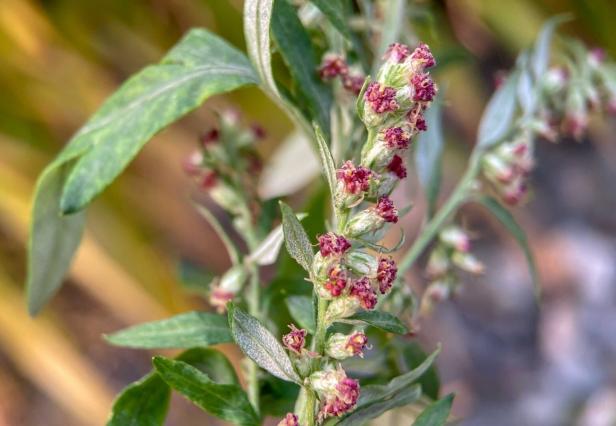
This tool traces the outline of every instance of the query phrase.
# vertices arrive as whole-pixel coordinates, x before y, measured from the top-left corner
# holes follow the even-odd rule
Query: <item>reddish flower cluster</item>
[[[387,222],[392,223],[397,223],[398,219],[398,212],[393,202],[386,194],[378,199],[376,206],[376,210],[379,216]]]
[[[298,416],[292,413],[287,413],[284,419],[283,419],[279,422],[277,426],[299,426],[299,421]]]
[[[411,55],[411,59],[420,63],[423,68],[430,68],[436,65],[436,61],[429,48],[425,43],[420,43],[416,49],[415,49]]]
[[[397,267],[394,261],[391,257],[387,258],[382,257],[379,260],[377,271],[377,281],[379,285],[379,290],[382,294],[386,294],[390,290],[397,275]]]
[[[330,233],[325,234],[318,237],[320,253],[324,258],[331,255],[336,256],[342,256],[347,250],[351,248],[351,244],[347,239],[340,235],[335,234],[330,232]]]
[[[206,146],[211,144],[219,140],[220,134],[219,135],[219,130],[215,128],[212,128],[201,136],[200,139],[201,144],[205,147]]]
[[[385,130],[384,134],[384,138],[385,142],[389,148],[394,149],[406,149],[410,142],[410,135],[406,132],[400,127],[393,127]]]
[[[357,95],[360,92],[365,80],[363,76],[359,74],[352,74],[349,69],[348,65],[344,59],[339,55],[333,54],[329,54],[324,56],[324,57],[318,71],[321,79],[328,81],[337,77],[341,77],[343,87],[346,90]]]
[[[327,399],[326,400],[321,410],[320,417],[325,418],[331,416],[339,416],[352,409],[355,405],[359,396],[359,381],[346,377],[336,385],[336,394]]]
[[[346,287],[348,279],[346,271],[339,265],[334,265],[330,270],[328,274],[328,278],[323,287],[334,297],[340,296]]]
[[[305,344],[305,339],[307,331],[303,329],[297,329],[295,325],[291,324],[289,326],[291,332],[287,334],[282,337],[282,342],[288,349],[297,354],[301,354]]]
[[[383,86],[377,82],[371,82],[368,86],[365,93],[365,99],[370,105],[373,111],[378,114],[395,111],[400,107],[396,99],[396,92],[395,88]]]
[[[401,157],[397,155],[394,155],[391,161],[387,167],[388,170],[396,175],[400,179],[406,178],[407,174],[406,168],[403,161]]]
[[[362,166],[357,167],[350,161],[346,161],[336,173],[337,179],[343,183],[345,192],[349,194],[357,194],[368,191],[372,174],[370,170]]]
[[[390,60],[395,63],[400,63],[404,62],[409,55],[412,55],[409,47],[403,44],[399,43],[392,43],[388,48],[383,57],[384,60]]]
[[[363,350],[367,347],[368,339],[364,332],[354,332],[348,339],[345,348],[352,356],[363,356]]]
[[[358,299],[362,307],[367,310],[370,310],[375,308],[377,301],[377,295],[370,283],[369,277],[363,277],[359,279],[352,282],[350,291],[350,295]]]
[[[414,74],[411,80],[411,83],[414,89],[413,100],[417,102],[431,102],[436,94],[436,89],[435,85],[433,81],[428,74],[424,73]]]
[[[427,131],[427,125],[424,118],[423,114],[424,106],[421,104],[417,104],[413,109],[411,109],[407,115],[408,124],[412,129],[416,129],[418,131]]]

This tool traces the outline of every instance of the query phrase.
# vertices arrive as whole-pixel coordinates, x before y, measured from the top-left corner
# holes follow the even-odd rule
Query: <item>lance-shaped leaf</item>
[[[101,106],[97,113],[83,126],[71,140],[62,155],[67,155],[76,150],[86,149],[76,162],[65,184],[60,204],[63,213],[72,213],[81,209],[115,179],[151,137],[165,127],[200,105],[210,96],[229,91],[247,84],[256,84],[259,80],[247,58],[239,51],[229,45],[226,41],[203,29],[193,29],[164,58],[159,64],[147,67],[131,78]]]
[[[248,54],[254,65],[266,89],[278,98],[279,96],[278,90],[273,75],[271,65],[270,34],[270,25],[273,6],[273,0],[246,0],[244,3],[244,32]]]
[[[534,287],[535,296],[538,300],[541,295],[541,288],[540,281],[534,258],[524,231],[517,223],[509,211],[501,205],[498,201],[493,198],[488,196],[485,196],[479,199],[479,202],[491,212],[505,227],[519,244],[523,251],[525,257],[527,261],[529,270]]]
[[[32,214],[32,220],[28,245],[28,271],[26,285],[28,311],[32,315],[36,314],[61,286],[62,280],[71,263],[72,259],[81,239],[85,223],[85,213],[80,213],[70,216],[60,216],[59,201],[66,176],[70,170],[70,163],[49,165],[39,178],[36,186]]]
[[[152,348],[188,348],[198,346],[206,346],[233,341],[227,321],[226,316],[203,312],[189,312],[166,319],[142,324],[136,325],[106,336],[107,341],[118,346],[147,349]]]
[[[322,169],[324,174],[333,199],[335,195],[336,185],[336,173],[335,164],[331,152],[320,127],[315,123],[314,129],[318,145],[321,164]]]
[[[301,224],[292,210],[288,205],[281,201],[280,206],[282,217],[282,224],[286,248],[291,257],[297,261],[305,270],[310,272],[314,255],[312,249],[309,238]]]
[[[300,107],[307,118],[309,122],[316,121],[326,134],[330,134],[330,111],[332,103],[332,95],[330,87],[324,84],[318,77],[314,49],[309,35],[299,19],[295,8],[286,0],[276,0],[274,4],[271,25],[272,34],[281,55],[288,68],[294,83],[294,93]]]
[[[142,426],[156,426],[163,425],[168,409],[171,390],[169,386],[154,370],[153,371],[141,379],[127,386],[118,396],[114,402],[111,414],[107,426],[124,426],[129,425]],[[177,359],[193,366],[209,376],[215,382],[221,384],[230,384],[239,385],[239,381],[231,364],[221,352],[207,348],[194,348],[181,353]]]
[[[441,161],[443,150],[444,142],[442,126],[442,95],[439,95],[438,100],[426,112],[425,118],[428,126],[428,130],[420,134],[415,144],[415,161],[418,177],[427,199],[428,203],[429,217],[434,212],[439,191],[441,178]]]
[[[228,315],[232,333],[235,340],[242,351],[258,365],[280,379],[297,383],[300,383],[300,379],[294,369],[290,359],[282,346],[276,338],[255,318],[244,312],[232,304],[228,304]]]
[[[201,408],[214,416],[241,426],[257,426],[260,422],[245,393],[240,386],[232,384],[220,384],[216,383],[198,369],[182,361],[177,361],[161,357],[154,357],[153,364],[161,378],[170,386]]]
[[[532,68],[536,79],[541,79],[548,68],[550,57],[550,48],[555,29],[561,24],[571,19],[570,14],[560,14],[552,17],[545,22],[539,35],[536,41],[532,58]]]
[[[362,310],[345,320],[345,322],[362,322],[370,325],[385,331],[397,334],[407,334],[408,330],[404,324],[395,316],[386,312],[374,310],[370,311]]]
[[[443,426],[445,425],[450,412],[454,396],[453,394],[450,394],[445,397],[433,403],[424,410],[417,418],[413,424],[413,426]]]
[[[392,347],[391,354],[396,359],[400,372],[407,373],[423,363],[427,359],[429,355],[425,353],[419,344],[413,341],[398,339]],[[440,380],[434,364],[426,370],[426,371],[416,382],[421,385],[423,395],[427,396],[435,400],[438,398],[440,387]]]
[[[479,125],[478,135],[476,149],[484,150],[502,141],[507,135],[512,128],[517,104],[517,99],[516,94],[518,78],[518,70],[514,70],[505,80],[492,96],[485,109]]]
[[[131,384],[122,391],[114,402],[112,411],[106,426],[124,426],[128,425],[141,426],[163,426],[168,409],[171,393],[169,386],[165,382],[157,373],[150,373],[141,379]]]
[[[250,255],[246,259],[247,261],[255,263],[259,265],[270,265],[276,262],[281,248],[284,241],[284,237],[282,225],[279,225],[271,231],[268,235]],[[300,221],[307,216],[305,213],[298,213],[296,216]]]
[[[348,38],[351,38],[351,33],[347,24],[344,8],[344,1],[318,0],[311,0],[329,20],[333,26],[335,28],[343,35]]]
[[[285,299],[285,302],[292,318],[296,321],[300,328],[305,329],[312,334],[314,334],[316,327],[315,313],[313,303],[313,298],[309,296],[301,296],[290,296]]]

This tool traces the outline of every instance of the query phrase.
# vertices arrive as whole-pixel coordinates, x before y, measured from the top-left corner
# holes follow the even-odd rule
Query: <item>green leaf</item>
[[[185,351],[177,357],[177,360],[182,361],[196,368],[205,374],[218,384],[230,384],[239,385],[240,383],[236,373],[231,363],[223,353],[213,348],[204,348],[199,347],[189,349]]]
[[[106,340],[114,345],[126,347],[146,349],[155,348],[188,348],[196,346],[206,346],[233,341],[225,316],[203,312],[189,312],[166,319],[133,326],[106,336]]]
[[[337,426],[357,426],[364,425],[367,421],[378,417],[390,410],[399,407],[405,406],[417,400],[421,397],[421,386],[415,385],[402,389],[394,394],[390,394],[387,398],[380,399],[367,404],[358,405],[355,410],[345,416],[337,423],[334,424]]]
[[[271,24],[272,35],[295,83],[295,94],[300,105],[306,107],[303,111],[309,122],[316,121],[326,134],[330,134],[330,112],[333,98],[330,87],[324,84],[318,77],[314,50],[309,35],[299,19],[295,9],[287,0],[276,0],[274,3]]]
[[[276,97],[280,97],[273,75],[271,65],[270,36],[270,26],[273,4],[273,0],[245,0],[244,5],[244,32],[248,54],[256,69],[265,87],[270,93]]]
[[[245,85],[258,83],[258,78],[247,58],[239,51],[229,45],[226,41],[203,29],[193,29],[164,58],[159,64],[146,67],[123,84],[118,91],[105,101],[98,111],[75,135],[60,156],[71,156],[76,150],[81,153],[65,183],[60,204],[63,213],[72,213],[80,210],[116,178],[136,155],[146,142],[160,130],[200,105],[210,96],[232,90]]]
[[[483,196],[478,201],[492,213],[505,227],[515,239],[523,250],[528,266],[532,281],[533,281],[535,296],[538,300],[541,295],[541,288],[540,281],[534,258],[524,231],[517,223],[509,211],[501,205],[498,201],[491,197],[487,196]]]
[[[141,379],[131,384],[122,391],[115,400],[107,426],[163,426],[168,409],[171,393],[169,386],[155,373],[150,373]]]
[[[70,163],[53,163],[43,171],[37,182],[32,212],[32,218],[28,248],[28,270],[26,288],[28,310],[31,315],[35,315],[61,286],[64,275],[69,268],[74,254],[78,246],[82,236],[85,223],[85,212],[70,216],[60,216],[59,201],[62,189],[67,175],[70,170]]]
[[[333,158],[323,134],[319,126],[315,123],[314,129],[318,145],[321,164],[333,201],[336,189],[336,170]]]
[[[428,205],[429,216],[431,216],[435,209],[440,187],[441,177],[441,164],[444,142],[442,123],[442,95],[439,93],[439,98],[426,112],[425,118],[428,126],[428,130],[420,134],[418,139],[415,144],[415,161],[418,177],[427,199]]]
[[[443,426],[445,425],[450,412],[454,396],[453,394],[450,394],[445,397],[433,403],[424,410],[417,418],[413,424],[413,426]]]
[[[280,379],[300,384],[300,379],[294,369],[290,359],[282,346],[276,338],[255,318],[244,312],[230,303],[228,306],[228,315],[232,333],[235,340],[242,351],[258,365]]]
[[[507,135],[512,127],[517,105],[516,89],[519,75],[518,70],[514,70],[506,79],[493,95],[487,105],[485,109],[479,125],[477,144],[476,149],[484,150],[502,141]]]
[[[242,426],[258,426],[260,422],[245,393],[238,385],[220,384],[213,382],[208,376],[197,369],[182,361],[176,361],[162,357],[154,357],[153,364],[157,372],[167,384],[204,410],[217,417]]]
[[[550,57],[550,47],[555,29],[561,24],[571,19],[571,15],[567,14],[560,14],[552,17],[545,22],[539,35],[536,41],[532,58],[532,68],[537,79],[542,79],[548,68]]]
[[[285,244],[288,252],[306,271],[310,272],[314,255],[310,241],[304,229],[294,213],[288,205],[281,201],[279,202],[282,215],[282,222]]]
[[[392,352],[399,366],[399,372],[404,373],[411,371],[423,363],[428,357],[419,344],[413,341],[399,339],[394,342]],[[438,398],[440,389],[440,382],[438,374],[434,364],[432,364],[426,371],[416,382],[421,385],[423,394],[435,400]]]
[[[279,225],[273,229],[252,253],[246,257],[246,261],[253,262],[259,265],[270,265],[276,262],[277,259],[284,240],[282,225]],[[300,221],[307,216],[305,213],[298,213],[296,216]]]
[[[391,314],[386,312],[374,310],[368,311],[362,310],[347,319],[346,321],[360,321],[385,331],[397,334],[407,334],[408,330],[406,327],[398,318]]]
[[[347,24],[344,9],[344,2],[341,0],[337,1],[327,0],[311,0],[329,20],[334,28],[335,28],[343,35],[347,38],[351,38],[351,33]]]
[[[301,296],[290,296],[285,299],[285,302],[292,318],[296,321],[300,328],[306,329],[309,333],[314,334],[316,327],[316,321],[312,297],[308,296]]]

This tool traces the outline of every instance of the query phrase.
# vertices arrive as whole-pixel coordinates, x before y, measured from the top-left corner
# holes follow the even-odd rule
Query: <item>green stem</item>
[[[309,389],[306,389],[306,398],[304,406],[304,409],[301,414],[300,423],[302,425],[311,426],[315,425],[315,411],[317,400],[315,392]]]
[[[412,267],[416,261],[452,214],[464,203],[479,171],[480,165],[479,156],[475,155],[471,157],[468,169],[457,186],[443,205],[434,216],[426,225],[409,250],[398,264],[399,273],[403,273]]]
[[[261,321],[261,315],[260,300],[261,294],[259,274],[259,269],[257,265],[251,263],[250,268],[250,278],[248,296],[248,303],[249,313],[254,317]],[[248,368],[248,397],[256,412],[259,413],[260,403],[259,399],[260,395],[260,387],[258,375],[259,373],[259,367],[253,361],[249,361]],[[255,228],[251,227],[246,233],[246,242],[248,247],[251,252],[257,248],[259,243]]]

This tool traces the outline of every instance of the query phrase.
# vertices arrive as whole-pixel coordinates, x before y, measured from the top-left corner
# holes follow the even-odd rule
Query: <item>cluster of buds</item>
[[[430,282],[422,299],[421,308],[422,313],[430,311],[434,303],[447,299],[458,283],[456,268],[474,274],[482,274],[485,266],[471,253],[471,243],[469,235],[458,226],[450,225],[442,230],[439,234],[438,239],[429,257],[426,272]]]
[[[263,129],[255,125],[248,129],[241,126],[239,114],[234,110],[222,112],[219,116],[219,125],[205,132],[199,139],[199,148],[184,161],[184,170],[197,184],[199,188],[207,191],[214,202],[232,216],[235,228],[243,235],[250,229],[260,213],[261,204],[257,193],[256,178],[261,170],[261,162],[254,146],[257,141],[265,137]],[[234,299],[245,283],[246,274],[242,266],[233,267],[221,277],[214,280],[210,287],[209,302],[217,311],[223,312],[228,302]]]
[[[328,417],[335,416],[339,416],[351,410],[356,405],[359,395],[360,388],[357,380],[347,377],[345,372],[339,364],[337,367],[329,366],[325,369],[316,372],[310,375],[308,379],[311,387],[317,392],[321,401],[321,408],[319,412],[319,420],[321,421]]]
[[[491,183],[502,200],[507,204],[511,206],[518,205],[525,197],[528,191],[527,180],[534,166],[533,145],[533,139],[528,132],[521,132],[517,138],[500,144],[484,156],[482,160],[482,172],[484,177]]]
[[[361,72],[351,69],[345,59],[338,54],[328,53],[323,58],[318,70],[320,78],[324,81],[331,81],[339,77],[342,85],[345,90],[355,95],[359,94],[364,84],[365,78]]]

